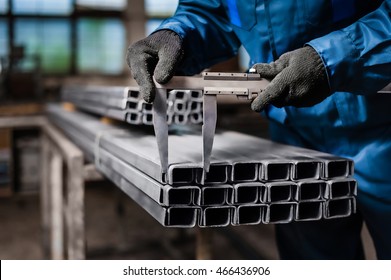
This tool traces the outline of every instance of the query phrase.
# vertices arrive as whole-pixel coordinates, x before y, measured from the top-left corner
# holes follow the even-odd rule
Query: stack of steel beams
[[[200,133],[179,133],[169,136],[169,168],[167,174],[162,177],[158,150],[155,137],[137,127],[111,125],[100,122],[97,118],[81,112],[68,112],[58,105],[50,105],[47,110],[51,120],[58,126],[83,150],[90,161],[120,188],[138,203],[164,226],[181,227],[192,227],[196,225],[203,227],[268,223],[283,223],[347,217],[355,212],[356,181],[352,177],[354,163],[350,160],[311,150],[279,144],[267,140],[230,131],[221,131],[216,134],[210,169],[204,184],[201,184],[202,168],[201,152],[202,148],[202,138]]]
[[[153,125],[153,120],[152,105],[144,101],[141,97],[137,87],[93,86],[65,86],[62,91],[62,100],[73,103],[82,110],[109,117],[137,125]],[[167,103],[167,120],[168,124],[198,124],[202,123],[202,92],[193,90],[173,90],[168,92]]]

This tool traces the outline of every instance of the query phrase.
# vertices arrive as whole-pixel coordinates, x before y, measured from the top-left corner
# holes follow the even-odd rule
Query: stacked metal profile
[[[62,100],[73,103],[77,107],[85,111],[109,117],[137,125],[152,125],[153,121],[152,104],[147,103],[141,98],[138,87],[95,86],[68,86],[63,88],[62,93]],[[167,120],[168,124],[198,124],[202,123],[202,92],[193,90],[172,90],[168,92],[167,103],[168,103],[167,114]]]
[[[162,176],[158,150],[155,137],[135,127],[122,127],[105,124],[92,116],[79,112],[70,112],[57,105],[51,105],[47,109],[51,120],[56,124],[77,144],[83,149],[89,159],[95,162],[97,167],[120,188],[138,203],[164,226],[181,227],[192,227],[196,225],[203,227],[268,223],[288,223],[294,221],[306,221],[346,217],[355,212],[356,181],[351,176],[353,172],[353,162],[349,160],[311,150],[278,144],[267,140],[234,132],[218,132],[215,136],[215,141],[212,157],[212,164],[204,185],[201,185],[202,165],[201,157],[202,137],[198,133],[169,135],[169,159],[170,163],[168,173]]]

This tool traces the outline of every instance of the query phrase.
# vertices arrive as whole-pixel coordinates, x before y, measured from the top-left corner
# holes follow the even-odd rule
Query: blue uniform
[[[307,147],[351,158],[355,161],[356,178],[359,182],[358,205],[361,213],[348,219],[315,223],[296,223],[276,227],[281,257],[289,258],[362,258],[359,233],[363,217],[372,235],[379,258],[391,258],[391,176],[387,176],[391,171],[391,94],[381,94],[376,92],[391,82],[391,0],[382,1],[378,0],[245,0],[180,0],[175,15],[164,21],[158,29],[171,29],[183,38],[185,49],[185,58],[180,70],[185,74],[194,74],[218,62],[229,58],[236,54],[242,44],[250,56],[250,66],[256,63],[273,61],[286,52],[308,45],[312,46],[319,54],[326,68],[329,82],[333,94],[322,102],[312,107],[304,108],[269,106],[264,114],[270,119],[271,136],[273,140],[295,145]]]

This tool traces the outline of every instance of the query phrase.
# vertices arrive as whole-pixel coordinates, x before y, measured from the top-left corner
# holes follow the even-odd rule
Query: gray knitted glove
[[[257,112],[264,110],[267,105],[271,104],[277,107],[289,106],[302,107],[309,107],[321,102],[331,94],[326,72],[325,68],[320,57],[312,47],[308,46],[283,54],[278,60],[269,64],[260,63],[256,64],[251,68],[262,77],[272,81],[259,96],[252,101],[251,109]]]
[[[140,92],[146,102],[151,103],[155,97],[155,88],[152,77],[154,76],[157,82],[163,84],[168,82],[174,74],[177,66],[181,61],[183,57],[182,39],[176,33],[170,30],[161,30],[129,46],[126,57],[127,63],[131,70],[133,76],[140,88]]]

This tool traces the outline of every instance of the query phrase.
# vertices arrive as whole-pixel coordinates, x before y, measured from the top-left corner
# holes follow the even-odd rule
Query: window
[[[15,22],[15,45],[24,47],[25,54],[30,57],[36,55],[40,56],[41,65],[43,72],[58,73],[65,73],[70,71],[70,59],[71,47],[69,37],[70,39],[70,25],[68,19],[46,19],[42,20],[34,19],[17,19]]]
[[[3,56],[7,55],[9,51],[8,48],[9,45],[8,40],[8,26],[6,20],[2,19],[0,19],[0,57]]]
[[[0,56],[9,56],[11,48],[23,47],[25,55],[29,57],[39,57],[42,71],[46,74],[86,74],[90,73],[115,75],[122,74],[124,70],[124,61],[126,45],[126,36],[122,12],[126,7],[128,0],[0,0]],[[8,7],[12,7],[10,12]]]
[[[126,4],[127,4],[126,0],[76,0],[76,4],[80,7],[97,9],[110,10],[115,10],[120,11],[126,8]]]
[[[160,18],[164,17],[168,17],[172,15],[175,11],[179,1],[177,0],[145,0],[145,8],[147,16],[152,17],[160,17]]]
[[[149,19],[148,21],[147,19],[146,26],[146,35],[152,34],[151,33],[155,30],[156,30],[157,26],[158,28],[160,24],[161,24],[163,20],[161,19]]]
[[[28,14],[29,15],[69,15],[72,11],[72,0],[55,0],[57,1],[49,0],[13,0],[12,13],[16,15]]]
[[[78,36],[77,40],[78,44],[78,50],[77,55],[78,59],[77,64],[80,73],[89,73],[98,71],[99,72],[107,74],[113,74],[120,73],[122,70],[124,58],[125,46],[125,36],[121,21],[116,19],[80,19],[77,24]]]
[[[8,0],[0,0],[0,14],[6,14],[8,11]]]
[[[174,14],[175,11],[179,1],[177,0],[145,0],[145,9],[148,19],[146,23],[146,35],[150,34],[160,25],[164,18],[166,18]]]

